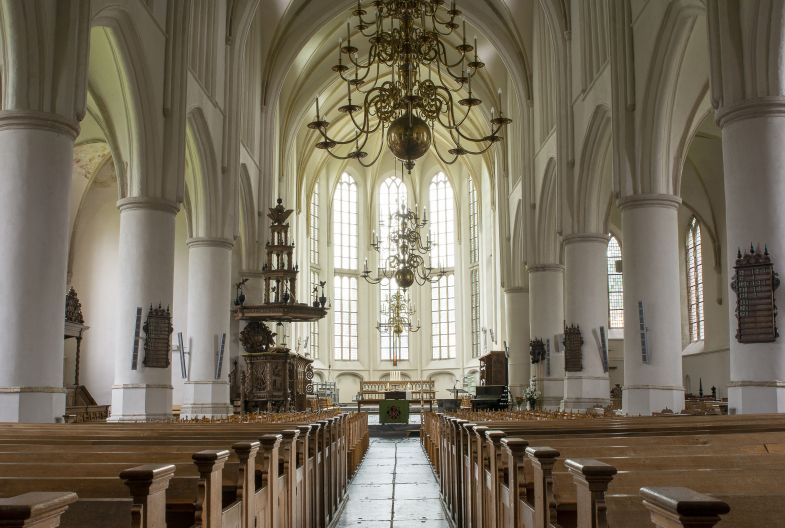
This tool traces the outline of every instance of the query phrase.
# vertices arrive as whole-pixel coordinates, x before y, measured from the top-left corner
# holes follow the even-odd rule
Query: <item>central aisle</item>
[[[430,465],[418,439],[371,438],[368,452],[349,487],[347,504],[337,524],[337,528],[355,527],[372,528],[401,528],[414,526],[428,528],[449,528],[442,505],[438,485]]]

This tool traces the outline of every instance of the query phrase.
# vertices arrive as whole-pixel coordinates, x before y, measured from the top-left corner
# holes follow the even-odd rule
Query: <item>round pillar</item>
[[[768,247],[776,271],[783,272],[785,263],[785,179],[785,151],[782,147],[785,137],[785,100],[779,100],[766,103],[754,102],[739,105],[717,115],[722,134],[726,209],[728,283],[733,276],[737,249],[744,251],[752,244]],[[739,343],[736,339],[737,321],[735,315],[736,293],[729,288],[730,348],[730,361],[729,408],[738,413],[764,413],[785,412],[785,344],[782,337],[771,343]],[[785,306],[785,287],[780,286],[775,292],[775,304],[779,307]],[[780,314],[778,328],[783,328]]]
[[[516,386],[525,387],[529,385],[531,365],[529,351],[530,332],[529,323],[529,290],[525,288],[512,288],[505,290],[505,302],[507,322],[507,340],[509,348],[508,369],[509,377],[508,384],[513,387],[514,396],[521,396]]]
[[[531,339],[541,338],[549,349],[549,357],[531,367],[532,376],[542,394],[543,407],[550,409],[559,409],[564,393],[564,355],[558,352],[561,348],[557,341],[559,335],[563,333],[564,308],[563,291],[564,267],[559,264],[548,264],[529,267],[530,333]]]
[[[582,352],[582,370],[578,372],[565,372],[563,408],[568,409],[584,409],[600,406],[607,406],[610,400],[608,375],[604,365],[600,327],[604,327],[607,333],[608,319],[607,251],[609,236],[602,234],[581,234],[564,237],[565,262],[565,321],[567,325],[579,325],[583,341]]]
[[[684,388],[682,384],[680,274],[678,251],[678,223],[677,216],[680,198],[669,195],[634,195],[620,201],[623,231],[624,299],[624,368],[623,411],[630,415],[647,415],[667,409],[678,412],[684,409]],[[639,303],[642,303],[645,329],[642,336]],[[646,343],[646,358],[643,354],[642,343]]]
[[[0,319],[3,323],[3,344],[0,350],[0,421],[51,423],[65,414],[65,390],[63,386],[63,342],[68,240],[68,202],[72,173],[74,139],[78,133],[78,125],[56,115],[29,111],[2,111],[0,115],[0,252],[0,291],[3,297],[0,307]]]
[[[187,325],[189,336],[187,340],[190,352],[188,374],[181,414],[182,418],[205,417],[224,417],[232,413],[229,381],[230,359],[229,331],[231,303],[231,256],[233,244],[229,239],[196,238],[188,240],[189,256],[188,299]],[[217,366],[223,336],[226,336],[220,370]]]
[[[144,326],[150,306],[171,307],[173,298],[175,219],[178,208],[174,203],[159,199],[134,197],[121,200],[118,204],[120,215],[119,255],[121,284],[119,290],[116,352],[115,357],[115,377],[112,389],[112,407],[109,421],[145,421],[170,418],[172,402],[171,364],[165,368],[146,367],[144,363]],[[132,367],[137,308],[141,308],[141,319],[136,367]]]

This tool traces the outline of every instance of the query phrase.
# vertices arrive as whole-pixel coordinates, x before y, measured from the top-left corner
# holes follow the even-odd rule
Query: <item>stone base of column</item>
[[[31,423],[52,423],[63,419],[65,412],[66,390],[61,387],[0,387],[0,422]]]
[[[126,384],[122,385],[113,385],[112,390],[112,399],[111,414],[107,422],[142,422],[168,420],[172,418],[172,386],[164,384]]]
[[[580,375],[572,376],[568,374],[564,382],[564,398],[561,404],[562,411],[571,409],[582,410],[598,407],[605,407],[610,404],[609,385],[608,377],[598,376],[586,376]]]
[[[184,401],[181,407],[181,418],[222,418],[232,414],[233,409],[230,403],[230,387],[228,381],[192,381],[185,383],[185,392]]]
[[[633,416],[640,415],[647,416],[651,415],[655,412],[660,412],[665,409],[669,409],[675,413],[681,412],[684,408],[684,388],[675,386],[636,385],[638,386],[623,386],[623,412],[628,415]]]
[[[729,413],[734,412],[738,414],[765,413],[785,413],[785,381],[731,381],[728,388]]]
[[[537,380],[537,385],[542,387],[542,405],[544,409],[553,410],[557,410],[561,407],[561,402],[564,396],[564,380],[560,378],[541,378]]]

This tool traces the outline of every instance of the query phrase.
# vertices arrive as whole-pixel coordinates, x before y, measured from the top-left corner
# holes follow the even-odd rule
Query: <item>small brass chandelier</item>
[[[377,322],[377,329],[382,335],[389,334],[391,337],[391,358],[393,366],[397,366],[398,361],[401,359],[401,341],[403,332],[414,333],[420,330],[421,326],[419,319],[415,319],[416,309],[411,300],[407,298],[405,291],[395,291],[388,296],[384,301],[381,311],[384,322]]]
[[[367,38],[367,59],[363,60],[351,40],[352,22],[347,23],[347,39],[339,41],[338,63],[332,68],[347,85],[347,102],[337,110],[350,118],[353,130],[341,139],[328,135],[328,123],[320,113],[318,96],[316,100],[316,119],[307,126],[318,131],[322,137],[316,146],[338,159],[357,159],[364,167],[372,166],[383,152],[384,140],[379,140],[379,149],[370,163],[364,160],[369,156],[365,149],[370,137],[378,133],[384,137],[390,150],[410,173],[416,163],[431,147],[436,126],[443,128],[453,147],[448,149],[449,156],[443,156],[434,145],[435,152],[444,163],[453,164],[460,156],[481,154],[502,139],[497,133],[512,120],[503,115],[499,90],[498,117],[492,108],[488,134],[478,137],[466,131],[465,125],[473,109],[483,102],[472,93],[472,78],[486,65],[478,58],[476,37],[472,46],[466,42],[466,24],[463,20],[462,44],[454,46],[445,41],[462,26],[457,22],[462,12],[455,7],[455,0],[448,9],[445,0],[374,0],[365,6],[359,1],[351,14],[357,19],[354,28]],[[375,15],[369,17],[365,7],[375,7]],[[382,82],[382,73],[390,70],[390,79]],[[457,56],[449,57],[448,49],[457,49]],[[457,99],[464,88],[468,96]],[[466,110],[456,109],[456,102]]]
[[[430,252],[432,245],[429,232],[424,239],[420,231],[428,225],[427,209],[423,208],[422,219],[417,212],[417,205],[413,211],[409,209],[403,203],[390,217],[390,231],[387,245],[377,237],[376,231],[372,232],[371,247],[384,259],[378,267],[375,277],[368,267],[368,261],[366,257],[361,275],[368,283],[377,284],[386,279],[395,281],[399,288],[406,290],[416,282],[421,285],[438,281],[447,272],[442,268],[434,272],[434,268],[430,264]],[[390,253],[384,258],[384,253]]]

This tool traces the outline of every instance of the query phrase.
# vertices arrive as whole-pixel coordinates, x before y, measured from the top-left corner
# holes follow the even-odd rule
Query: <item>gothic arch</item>
[[[112,148],[120,153],[124,163],[115,162],[116,167],[127,166],[126,185],[120,191],[121,197],[158,195],[153,190],[159,186],[155,179],[159,177],[156,161],[160,159],[160,135],[155,125],[159,120],[153,113],[156,99],[151,90],[151,77],[144,59],[145,55],[139,34],[129,13],[122,6],[112,6],[98,12],[92,20],[89,84],[91,98],[95,100],[107,129],[106,134],[111,142],[116,141]],[[98,59],[92,47],[105,43],[109,62],[97,68],[93,61]],[[108,70],[114,74],[110,80],[104,75]]]
[[[193,205],[191,226],[192,230],[191,237],[226,237],[230,203],[227,203],[227,193],[224,187],[210,131],[203,112],[199,107],[189,111],[186,124],[186,153],[190,170],[186,172],[186,188],[190,190]]]
[[[577,233],[604,233],[608,230],[606,226],[609,204],[612,198],[611,183],[612,177],[611,161],[612,151],[612,131],[610,113],[606,105],[599,105],[595,108],[589,124],[582,148],[575,194],[576,198],[574,216],[575,222],[575,229]]]
[[[688,50],[698,23],[702,22],[702,29],[705,33],[705,5],[698,0],[676,0],[669,5],[659,29],[649,70],[643,99],[640,136],[641,146],[638,162],[638,178],[634,183],[638,192],[647,193],[678,194],[679,189],[675,187],[683,158],[683,148],[694,120],[696,107],[708,91],[708,73],[696,79],[693,70],[684,64],[689,61]],[[694,98],[688,112],[677,111],[676,104],[688,98]],[[681,122],[685,113],[689,114],[686,123]],[[707,56],[703,62],[704,66],[709,61]]]
[[[252,185],[246,164],[241,164],[239,176],[239,229],[241,248],[241,270],[249,270],[254,269],[256,261],[255,257],[256,253],[256,219]]]
[[[540,196],[537,202],[537,221],[535,255],[536,264],[552,264],[561,262],[560,247],[558,227],[558,200],[556,166],[556,160],[552,157],[546,166]]]

